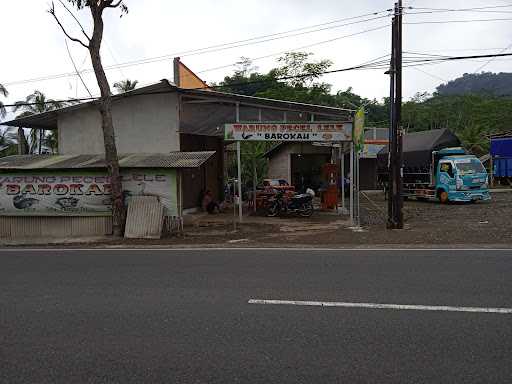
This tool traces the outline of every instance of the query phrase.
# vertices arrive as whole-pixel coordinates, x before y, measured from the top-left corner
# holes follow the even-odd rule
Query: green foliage
[[[28,95],[23,101],[17,101],[13,110],[15,112],[22,111],[16,117],[18,118],[51,111],[65,106],[66,104],[52,99],[48,99],[45,94],[40,91],[36,90],[32,94]],[[48,145],[54,153],[57,149],[56,144],[56,140],[47,141],[47,137],[44,130],[35,129],[31,129],[29,135],[30,153],[34,153],[39,152],[41,155],[43,145]]]
[[[277,60],[280,65],[273,71],[278,78],[293,77],[286,81],[293,87],[303,87],[307,85],[312,85],[315,80],[333,64],[331,60],[323,60],[319,62],[312,62],[308,60],[312,54],[303,52],[288,52]]]
[[[259,142],[255,141],[253,142],[241,142],[242,179],[247,187],[252,187],[256,180],[256,185],[260,184],[267,175],[268,167],[267,159],[262,156],[276,143],[270,142]],[[237,167],[236,156],[232,156],[231,161],[228,165],[228,174],[231,176],[237,176]]]
[[[17,135],[14,129],[10,127],[0,129],[0,156],[7,156],[17,154]]]
[[[251,61],[245,58],[239,63],[239,67],[232,76],[227,76],[221,84],[223,91],[253,96],[290,101],[351,109],[357,109],[364,105],[368,113],[368,124],[374,124],[385,127],[389,125],[388,107],[386,103],[382,104],[375,100],[369,100],[353,93],[351,88],[333,94],[331,84],[316,81],[332,64],[330,60],[310,61],[311,53],[285,53],[287,54],[277,60],[278,66],[264,74],[257,72]]]
[[[508,131],[512,120],[512,98],[480,95],[448,96],[437,95],[420,102],[412,100],[403,105],[403,126],[410,132],[442,128],[448,128],[459,136],[468,150],[478,154],[487,153],[489,145],[487,135]]]
[[[462,95],[475,94],[495,96],[512,96],[512,73],[501,73],[483,72],[478,74],[464,74],[463,76],[449,82],[441,85],[437,89],[437,94],[444,96],[455,95]]]
[[[138,83],[138,80],[133,80],[128,79],[117,82],[115,82],[112,86],[116,89],[117,93],[122,93],[130,91],[135,89]]]
[[[0,100],[0,117],[4,118],[6,114],[6,110],[3,103]],[[6,88],[1,84],[0,85],[0,94],[6,97],[8,96],[8,92]]]

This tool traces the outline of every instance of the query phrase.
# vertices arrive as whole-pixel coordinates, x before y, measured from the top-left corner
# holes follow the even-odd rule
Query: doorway
[[[291,154],[291,175],[292,179],[291,182],[295,187],[296,191],[300,192],[304,192],[307,188],[311,188],[316,191],[321,187],[323,181],[322,176],[322,166],[325,164],[330,162],[331,158],[330,154]]]

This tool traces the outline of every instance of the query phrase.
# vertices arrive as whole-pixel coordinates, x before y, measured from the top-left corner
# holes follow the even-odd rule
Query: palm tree
[[[477,156],[481,156],[489,152],[489,141],[487,137],[488,132],[485,127],[479,124],[475,123],[469,123],[463,130],[457,133],[463,144],[466,149]]]
[[[0,153],[4,156],[12,155],[17,153],[17,134],[13,130],[13,128],[9,127],[8,128],[0,129]]]
[[[23,111],[16,118],[24,117],[49,111],[63,107],[64,103],[51,99],[47,99],[44,93],[36,90],[32,94],[28,95],[24,101],[19,101],[15,103],[14,112],[19,111]],[[37,148],[40,155],[42,152],[42,147],[45,142],[46,135],[45,130],[41,129],[39,131],[39,137],[37,137],[37,129],[31,129],[30,134],[30,153],[35,153]]]
[[[122,93],[130,91],[136,88],[137,84],[138,84],[138,80],[133,80],[127,79],[114,83],[113,86],[117,91],[117,93]]]
[[[4,118],[6,114],[6,110],[3,103],[0,100],[0,117]],[[0,94],[1,94],[5,97],[9,96],[8,95],[8,92],[6,88],[1,84],[0,85]]]
[[[52,153],[54,153],[54,154],[58,152],[58,136],[57,131],[53,130],[46,136],[45,141],[45,145],[51,149]]]

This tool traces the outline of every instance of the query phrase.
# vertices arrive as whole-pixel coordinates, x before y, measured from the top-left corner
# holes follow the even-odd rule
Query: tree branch
[[[123,0],[119,0],[117,3],[113,4],[112,3],[113,1],[112,0],[104,2],[106,3],[105,7],[116,8],[123,2]]]
[[[87,49],[89,49],[89,46],[80,40],[80,39],[70,36],[55,14],[55,7],[53,1],[51,7],[48,11],[54,18],[67,38],[71,40],[80,44]]]
[[[61,4],[73,18],[77,23],[80,27],[82,32],[88,41],[92,40],[91,39],[87,34],[84,29],[82,25],[75,15],[65,4],[62,0],[58,0]]]

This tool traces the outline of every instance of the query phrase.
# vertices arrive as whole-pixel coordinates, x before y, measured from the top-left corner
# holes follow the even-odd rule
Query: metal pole
[[[352,140],[350,143],[350,203],[349,201],[350,207],[350,212],[351,224],[354,225],[354,171],[354,143]]]
[[[397,229],[403,229],[404,225],[403,220],[403,158],[402,154],[403,150],[402,128],[401,121],[402,99],[402,14],[403,10],[402,5],[402,0],[398,0],[397,31],[397,35],[396,74],[396,107],[395,111],[396,115],[396,128],[395,133],[397,134],[396,141],[397,146],[396,161],[396,172],[397,180],[396,184],[397,188],[396,199],[396,216],[395,220]]]
[[[391,58],[389,74],[390,74],[390,125],[389,134],[388,157],[388,183],[387,188],[388,210],[388,215],[387,228],[393,228],[394,208],[393,200],[395,195],[394,188],[394,165],[395,157],[394,153],[395,149],[395,137],[394,133],[395,123],[395,112],[394,114],[395,106],[395,52],[396,46],[395,42],[396,30],[396,18],[393,18],[392,23],[392,41]]]
[[[403,229],[403,212],[402,214],[403,202],[402,190],[403,188],[402,177],[403,173],[402,148],[401,114],[402,92],[402,0],[398,0],[395,4],[395,12],[393,20],[393,52],[392,50],[393,65],[391,71],[394,78],[394,86],[392,92],[394,92],[394,97],[392,119],[390,153],[390,200],[391,212],[388,223],[388,227],[394,229]]]
[[[243,208],[242,203],[243,205],[242,192],[242,185],[241,158],[241,145],[240,141],[237,141],[237,167],[238,189],[238,193],[239,217],[239,221],[242,222],[243,218]]]
[[[341,187],[342,205],[342,210],[344,213],[346,208],[345,205],[345,191],[344,187],[345,183],[345,160],[344,143],[342,143],[343,147],[341,148],[340,146],[341,156],[341,169],[342,183]]]
[[[355,153],[356,172],[355,197],[356,195],[355,201],[356,199],[356,225],[360,227],[360,171],[359,156],[360,158],[359,152]]]
[[[242,187],[242,182],[241,159],[241,146],[240,141],[237,141],[237,168],[238,190],[238,194],[239,216],[239,221],[242,222],[243,218],[243,210]],[[236,106],[235,110],[236,114],[236,123],[240,122],[240,105],[238,102],[234,105]]]

